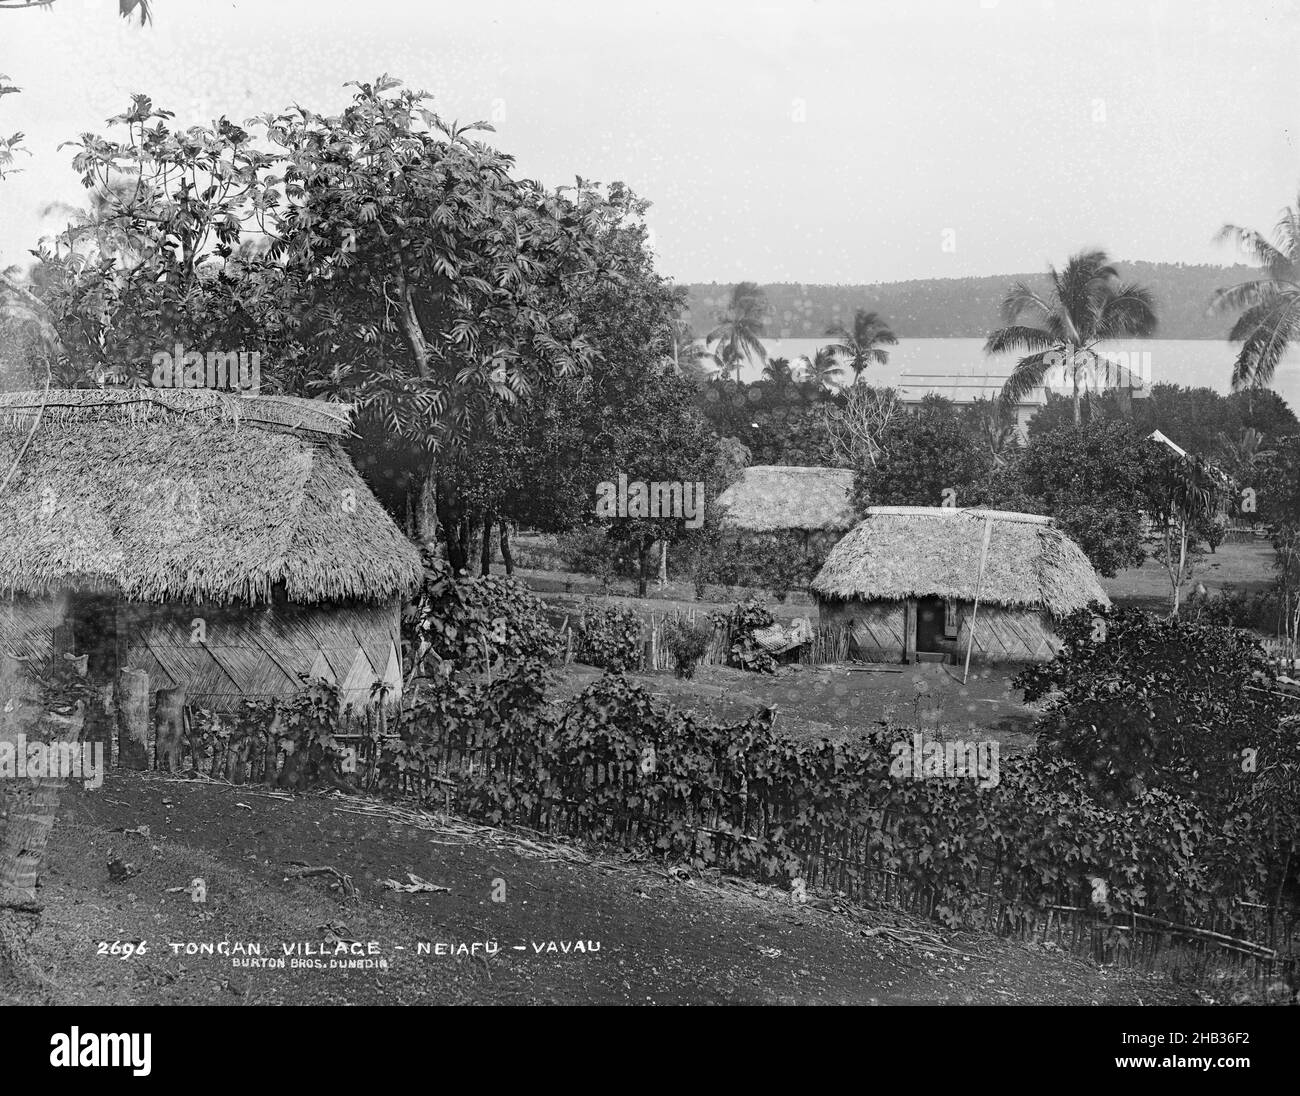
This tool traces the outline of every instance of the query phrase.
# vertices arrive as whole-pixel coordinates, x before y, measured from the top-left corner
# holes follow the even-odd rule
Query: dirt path
[[[580,850],[508,847],[500,832],[453,823],[442,833],[374,816],[342,813],[356,803],[343,797],[272,798],[260,790],[114,773],[98,791],[69,790],[55,833],[42,892],[47,908],[40,931],[25,945],[20,985],[0,986],[0,1000],[84,1004],[202,1003],[583,1004],[1151,1003],[1187,999],[1163,979],[1108,969],[1046,951],[972,934],[947,941],[967,958],[899,943],[877,934],[881,925],[908,925],[895,914],[825,912],[749,886],[674,879],[659,864],[593,860]],[[282,956],[284,943],[309,942],[332,953],[341,939],[374,946],[388,969],[248,969],[220,956],[177,954],[168,944],[261,943],[264,956]],[[292,860],[349,874],[358,894],[347,898],[331,875],[295,877]],[[382,887],[385,877],[406,881],[408,871],[450,891],[405,894]],[[146,952],[127,959],[99,954],[101,943],[144,940]],[[207,902],[196,905],[182,889],[196,876],[206,881]],[[106,865],[113,855],[130,865],[130,875],[114,882]],[[497,941],[494,957],[468,945]]]

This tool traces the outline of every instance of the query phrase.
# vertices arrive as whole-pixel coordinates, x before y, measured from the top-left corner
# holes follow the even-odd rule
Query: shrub
[[[712,634],[711,622],[692,622],[679,618],[670,618],[663,623],[663,640],[674,660],[676,677],[691,680],[698,663],[707,651]]]
[[[1106,803],[1140,798],[1146,789],[1158,787],[1205,805],[1230,803],[1254,777],[1242,772],[1242,750],[1257,749],[1276,733],[1285,712],[1274,673],[1255,638],[1242,630],[1177,618],[1164,618],[1133,609],[1078,612],[1062,623],[1063,648],[1052,662],[1030,668],[1014,680],[1029,701],[1048,697],[1047,709],[1036,725],[1041,746],[1077,763],[1088,775],[1095,794]]]
[[[640,618],[631,610],[615,606],[600,607],[589,601],[584,604],[582,615],[576,633],[575,658],[587,664],[618,673],[639,667],[642,659],[642,628]]]
[[[418,662],[423,664],[431,654],[462,672],[477,673],[503,659],[510,661],[531,658],[552,661],[558,657],[561,647],[558,633],[546,619],[543,602],[517,579],[494,576],[454,579],[449,564],[432,554],[425,554],[425,583],[409,622]]]
[[[567,569],[574,572],[592,575],[600,581],[603,594],[609,594],[616,577],[622,575],[626,577],[632,574],[624,549],[619,543],[609,538],[605,529],[599,526],[585,526],[562,534],[557,540],[557,550]]]
[[[1275,590],[1248,591],[1225,588],[1218,594],[1194,605],[1188,605],[1188,615],[1205,624],[1251,629],[1272,634],[1277,628],[1281,606],[1279,593]]]
[[[729,614],[712,614],[714,622],[727,626],[732,640],[728,652],[727,665],[757,672],[772,673],[776,667],[776,658],[756,641],[753,634],[757,630],[771,626],[774,622],[772,614],[757,598],[751,597],[737,604]]]

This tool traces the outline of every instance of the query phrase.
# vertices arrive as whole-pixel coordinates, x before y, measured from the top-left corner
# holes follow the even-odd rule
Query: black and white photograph
[[[31,1034],[10,1042],[45,1075],[194,1080],[197,1031],[275,1081],[292,1076],[269,1033],[311,1029],[328,1079],[330,1033],[425,1039],[417,1008],[515,1007],[600,1043],[598,1008],[789,1008],[792,1046],[812,1006],[854,1008],[884,1046],[938,1023],[974,1043],[1016,1028],[1057,1069],[1071,1061],[1092,1078],[1244,1074],[1258,1086],[1300,1011],[1300,771],[1300,1],[1242,0],[0,0],[0,1005]],[[763,1068],[753,1017],[736,1016],[743,1058]],[[1013,1056],[1003,1079],[1044,1075]]]

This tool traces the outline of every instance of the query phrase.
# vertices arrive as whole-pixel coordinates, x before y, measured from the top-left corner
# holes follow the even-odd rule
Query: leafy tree
[[[1283,612],[1278,633],[1290,637],[1293,653],[1300,633],[1300,433],[1282,440],[1274,452],[1261,460],[1259,471],[1258,512],[1261,519],[1272,527],[1278,585]]]
[[[1141,510],[1143,494],[1160,453],[1128,423],[1094,418],[1078,426],[1068,425],[1032,435],[1027,445],[1011,460],[1002,474],[989,478],[983,500],[998,507],[1048,514],[1079,545],[1100,575],[1113,576],[1121,569],[1139,565],[1144,558],[1145,520]]]
[[[854,504],[860,511],[871,505],[943,505],[949,499],[959,506],[974,504],[994,464],[988,453],[971,439],[950,402],[939,397],[928,396],[914,413],[898,416],[883,440],[883,452],[874,466],[859,467],[855,478]]]
[[[1263,746],[1272,744],[1286,712],[1275,685],[1276,675],[1253,637],[1239,630],[1171,618],[1164,619],[1133,609],[1077,612],[1060,626],[1064,647],[1052,662],[1030,668],[1015,679],[1028,701],[1047,700],[1046,711],[1035,727],[1043,749],[1062,755],[1084,769],[1097,796],[1110,802],[1138,799],[1156,787],[1203,803],[1226,801],[1252,783],[1254,770],[1244,771],[1242,750],[1261,750],[1264,762],[1272,762]]]
[[[1162,382],[1150,387],[1145,398],[1133,399],[1127,412],[1120,406],[1113,391],[1103,393],[1089,403],[1090,417],[1129,421],[1137,432],[1147,436],[1158,429],[1187,451],[1217,458],[1222,455],[1224,437],[1237,438],[1246,428],[1257,431],[1266,447],[1272,439],[1300,430],[1300,423],[1284,400],[1273,391],[1253,389],[1224,396],[1207,387],[1193,388]],[[1030,436],[1073,424],[1071,400],[1050,393],[1047,402],[1029,421]]]
[[[714,451],[714,435],[692,401],[688,381],[666,372],[634,391],[634,398],[614,409],[601,436],[601,451],[606,473],[601,479],[614,481],[621,472],[631,482],[706,482]],[[611,520],[608,536],[631,547],[638,562],[638,596],[646,596],[650,574],[651,550],[656,542],[682,540],[691,533],[683,517],[662,516],[658,517],[628,517]],[[707,524],[708,509],[701,515]]]
[[[826,334],[838,340],[829,347],[832,351],[847,358],[847,363],[853,371],[855,385],[865,369],[874,362],[884,366],[888,361],[888,352],[879,348],[883,345],[896,345],[898,339],[885,321],[878,313],[859,308],[855,312],[852,331],[839,324],[828,327]]]
[[[1053,368],[1063,366],[1072,382],[1074,422],[1080,423],[1080,394],[1096,361],[1095,347],[1100,341],[1153,334],[1157,323],[1151,293],[1139,284],[1123,282],[1103,251],[1079,252],[1070,258],[1062,272],[1049,266],[1050,293],[1044,297],[1025,282],[1016,282],[1005,294],[1000,311],[1003,326],[989,335],[984,348],[987,354],[1024,351],[1003,388],[1003,399],[1013,404],[1043,382]]]
[[[717,316],[717,323],[706,338],[706,346],[718,345],[715,352],[722,366],[724,377],[735,369],[738,380],[741,363],[746,359],[753,358],[765,363],[767,356],[765,347],[761,340],[764,333],[768,310],[766,298],[761,288],[755,282],[742,282],[733,287],[728,307]]]
[[[1260,232],[1229,224],[1220,229],[1219,240],[1232,240],[1258,262],[1263,277],[1216,291],[1210,303],[1215,310],[1240,313],[1227,338],[1242,345],[1234,364],[1232,383],[1234,391],[1245,388],[1267,386],[1288,348],[1300,339],[1300,200],[1298,196],[1296,206],[1284,208],[1270,240]]]
[[[145,95],[111,123],[126,128],[124,141],[86,135],[75,163],[88,188],[106,197],[100,221],[134,242],[129,262],[119,253],[90,262],[68,235],[42,253],[44,295],[67,350],[88,383],[94,374],[148,359],[159,347],[247,347],[276,365],[263,375],[269,389],[353,402],[360,410],[355,456],[364,473],[390,469],[387,499],[404,499],[421,524],[428,507],[410,501],[456,496],[449,477],[439,477],[439,460],[455,470],[460,447],[510,441],[509,424],[520,421],[525,406],[558,382],[580,376],[599,356],[578,313],[605,286],[618,286],[624,265],[640,261],[623,231],[644,209],[625,188],[578,184],[553,193],[511,175],[511,158],[471,138],[476,127],[449,127],[424,105],[427,97],[386,76],[357,88],[349,109],[329,117],[301,109],[261,119],[262,140],[224,119],[177,134]],[[484,519],[462,507],[446,514],[449,548],[464,541],[462,523]]]

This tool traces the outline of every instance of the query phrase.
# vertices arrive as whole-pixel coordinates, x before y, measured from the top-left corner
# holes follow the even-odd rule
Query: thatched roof
[[[975,597],[985,521],[991,519],[990,543],[980,594],[981,603],[1011,607],[1044,608],[1057,617],[1096,602],[1106,606],[1110,603],[1083,551],[1046,517],[1004,511],[931,507],[870,507],[865,518],[834,547],[811,587],[820,598],[890,600],[929,596],[968,601]]]
[[[367,488],[342,448],[341,437],[349,432],[351,406],[280,397],[243,397],[206,391],[146,390],[52,390],[42,412],[42,393],[0,394],[0,484],[15,469],[7,486],[0,486],[0,591],[41,595],[60,588],[115,591],[129,598],[154,601],[266,602],[279,582],[291,602],[385,601],[412,591],[422,578],[418,554]]]
[[[722,523],[725,527],[755,532],[771,532],[788,529],[841,532],[850,529],[859,518],[850,502],[854,476],[853,470],[818,467],[781,466],[752,466],[745,470],[741,479],[721,493],[716,501],[725,511]]]

